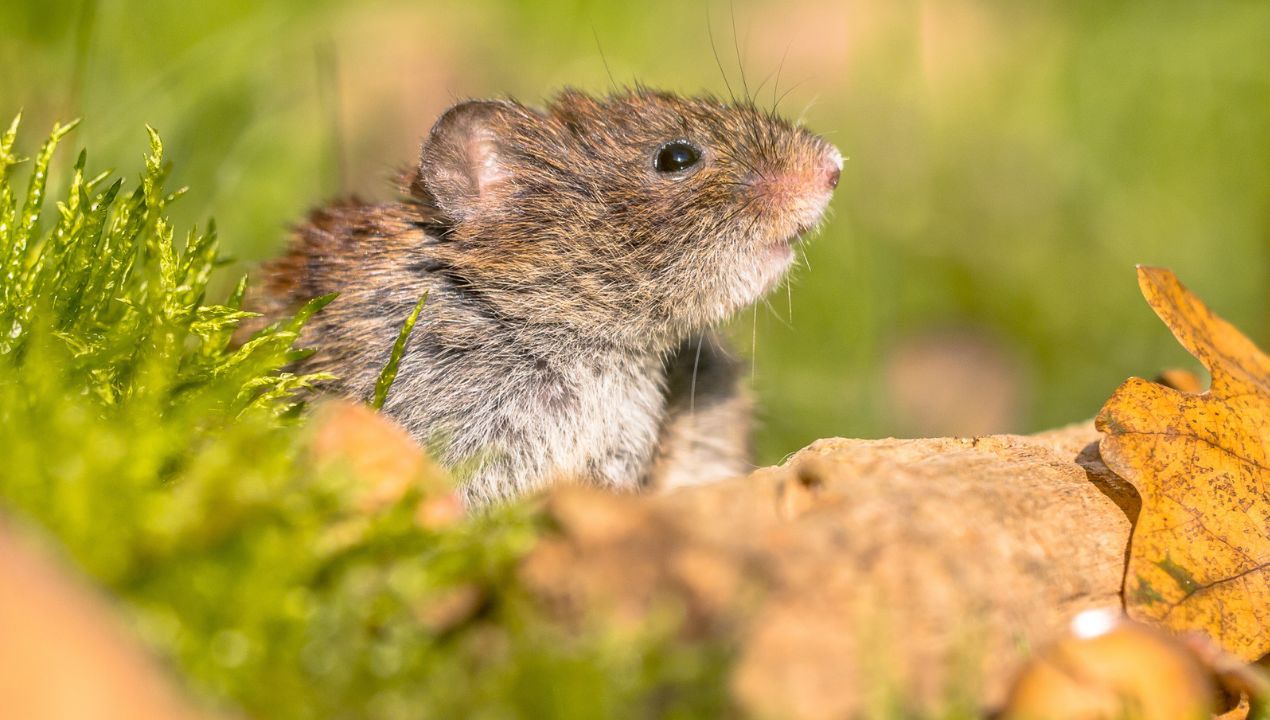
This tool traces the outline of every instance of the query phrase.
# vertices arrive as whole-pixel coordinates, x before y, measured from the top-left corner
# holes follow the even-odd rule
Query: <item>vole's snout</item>
[[[803,223],[812,224],[820,214],[840,180],[843,163],[842,155],[834,146],[818,141],[799,154],[787,164],[756,173],[750,180],[751,185],[770,202],[777,206],[784,205],[803,218]]]
[[[830,191],[835,189],[840,179],[841,173],[843,166],[843,159],[840,152],[834,146],[829,146],[825,157],[822,163],[822,175],[825,180],[825,184]]]
[[[834,168],[829,172],[827,183],[830,189],[836,188],[840,178],[841,172],[840,168]]]

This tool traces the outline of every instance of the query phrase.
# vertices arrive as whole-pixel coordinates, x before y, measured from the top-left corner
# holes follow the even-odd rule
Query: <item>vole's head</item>
[[[728,316],[774,287],[793,261],[792,245],[820,222],[839,177],[843,159],[833,146],[802,128],[753,106],[641,90],[601,99],[566,90],[542,112],[508,101],[471,101],[452,108],[438,121],[424,145],[412,191],[437,212],[446,231],[434,250],[454,274],[487,297],[500,313],[527,321],[568,325],[625,343],[665,346]]]

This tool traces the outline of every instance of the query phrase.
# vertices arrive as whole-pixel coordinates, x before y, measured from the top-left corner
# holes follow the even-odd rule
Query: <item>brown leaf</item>
[[[434,635],[448,632],[468,621],[475,616],[487,599],[484,589],[471,583],[457,586],[427,599],[415,608],[415,616],[426,629]]]
[[[1205,391],[1201,380],[1195,373],[1188,370],[1174,368],[1164,370],[1153,380],[1158,384],[1180,391],[1193,394],[1199,394]]]
[[[1102,458],[1111,469],[1131,482],[1142,496],[1142,510],[1134,529],[1123,592],[1127,613],[1136,619],[1159,623],[1176,631],[1203,631],[1236,656],[1249,661],[1270,651],[1270,359],[1233,326],[1213,314],[1165,269],[1139,268],[1139,283],[1146,300],[1178,339],[1212,374],[1211,390],[1198,396],[1134,378],[1123,384],[1102,409],[1096,425],[1105,435],[1100,444]]]
[[[1227,653],[1208,637],[1200,634],[1190,633],[1180,638],[1190,651],[1205,667],[1222,689],[1228,708],[1217,716],[1217,720],[1244,720],[1248,718],[1265,718],[1263,714],[1253,714],[1254,703],[1260,706],[1270,703],[1270,674],[1266,670],[1245,662]]]
[[[59,718],[94,718],[102,720],[191,720],[208,717],[194,709],[156,661],[147,654],[131,632],[102,597],[0,518],[0,623],[0,717],[28,720],[55,720]]]
[[[399,501],[411,488],[419,487],[424,493],[417,514],[421,525],[434,529],[462,518],[463,510],[446,473],[402,427],[363,404],[345,400],[333,400],[323,404],[315,414],[310,453],[319,466],[338,466],[362,484],[357,499],[362,512],[372,513]]]
[[[1251,705],[1250,700],[1245,696],[1242,695],[1235,706],[1226,711],[1214,716],[1214,720],[1247,720],[1251,715]]]

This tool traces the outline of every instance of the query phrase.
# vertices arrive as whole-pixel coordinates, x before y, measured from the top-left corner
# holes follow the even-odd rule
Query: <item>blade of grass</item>
[[[406,345],[428,297],[426,292],[419,300],[406,320],[392,348],[389,359],[379,376],[376,383],[373,398],[369,404],[376,410],[382,409],[390,389],[395,381],[401,359],[404,353]]]

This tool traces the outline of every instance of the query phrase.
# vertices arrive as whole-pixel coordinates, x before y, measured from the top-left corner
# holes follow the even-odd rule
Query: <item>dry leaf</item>
[[[1199,394],[1205,391],[1203,383],[1197,374],[1188,370],[1174,368],[1164,370],[1153,380],[1158,384],[1180,391],[1193,394]]]
[[[1123,384],[1102,409],[1096,425],[1105,435],[1099,447],[1105,464],[1134,485],[1142,497],[1142,509],[1133,533],[1123,593],[1127,612],[1136,619],[1159,623],[1176,631],[1203,631],[1234,655],[1250,661],[1270,651],[1270,359],[1229,323],[1214,315],[1165,269],[1139,268],[1139,283],[1145,298],[1181,344],[1212,373],[1212,385],[1207,394],[1189,394],[1136,378]]]
[[[1197,633],[1190,633],[1181,638],[1190,651],[1205,667],[1222,689],[1229,709],[1216,716],[1216,720],[1245,720],[1249,718],[1264,720],[1268,715],[1264,714],[1264,709],[1270,709],[1270,672],[1255,665],[1249,664],[1227,653],[1208,637]]]
[[[485,603],[487,599],[485,591],[477,585],[468,583],[457,586],[428,599],[415,608],[415,616],[427,631],[434,635],[444,634],[458,627],[474,617]]]
[[[410,489],[418,487],[425,492],[416,513],[420,525],[434,529],[463,518],[463,509],[447,474],[401,426],[363,404],[346,400],[332,400],[323,404],[315,414],[310,452],[319,466],[339,466],[363,484],[357,502],[364,512],[373,513],[400,500]]]
[[[54,720],[70,718],[93,718],[99,720],[190,720],[208,717],[194,710],[155,660],[147,655],[131,632],[100,595],[19,534],[0,517],[0,633],[0,717],[27,720]]]
[[[1240,698],[1235,706],[1226,711],[1214,716],[1214,720],[1248,720],[1248,718],[1253,717],[1250,700],[1245,696]]]

